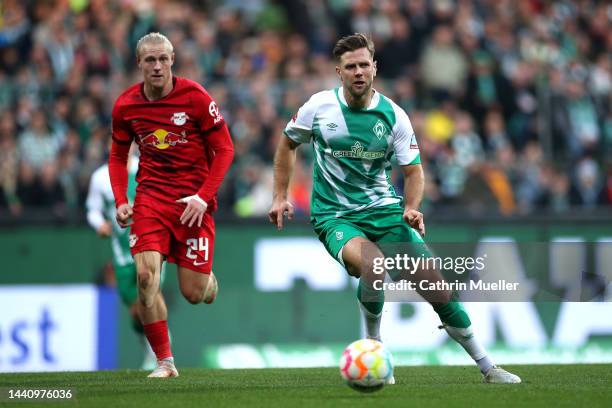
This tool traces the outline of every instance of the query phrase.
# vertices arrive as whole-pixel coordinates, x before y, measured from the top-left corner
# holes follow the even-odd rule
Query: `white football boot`
[[[179,374],[174,364],[173,359],[169,358],[168,359],[158,360],[157,366],[148,376],[148,378],[163,378],[178,377]]]
[[[521,383],[521,378],[497,366],[492,366],[483,377],[483,383],[502,384],[514,384]]]

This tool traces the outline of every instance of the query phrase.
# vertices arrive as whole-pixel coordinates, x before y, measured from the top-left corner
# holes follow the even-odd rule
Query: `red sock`
[[[145,335],[158,360],[161,360],[165,358],[172,357],[168,332],[167,320],[163,320],[143,325]]]

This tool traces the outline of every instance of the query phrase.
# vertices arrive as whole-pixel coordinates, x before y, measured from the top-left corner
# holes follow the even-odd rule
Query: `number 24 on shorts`
[[[194,265],[197,266],[203,265],[204,263],[208,262],[209,254],[209,244],[208,237],[201,237],[195,238],[187,239],[186,243],[187,247],[186,257],[193,260]],[[203,256],[204,262],[197,262],[197,254],[191,251],[203,251]]]

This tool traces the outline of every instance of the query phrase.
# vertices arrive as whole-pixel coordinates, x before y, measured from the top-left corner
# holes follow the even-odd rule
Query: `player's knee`
[[[357,278],[360,278],[361,274],[360,266],[346,263],[345,265],[348,273],[350,275]]]
[[[152,284],[153,280],[153,275],[147,270],[139,270],[137,274],[139,287],[143,288],[147,288],[148,287]]]
[[[371,280],[379,276],[375,271],[375,261],[376,255],[372,254],[371,256],[365,256],[362,260],[361,264],[359,266],[360,271],[359,272],[360,276],[366,278],[367,280]]]
[[[153,282],[153,277],[158,271],[159,266],[155,257],[149,256],[140,256],[135,258],[136,262],[136,267],[138,278],[139,283],[141,282],[145,287]]]

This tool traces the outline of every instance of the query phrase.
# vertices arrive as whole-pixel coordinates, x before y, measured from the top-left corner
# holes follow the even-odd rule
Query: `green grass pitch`
[[[0,406],[31,407],[145,407],[298,407],[445,407],[590,407],[612,407],[612,365],[542,365],[506,367],[522,377],[523,383],[516,385],[497,385],[483,384],[476,367],[395,367],[396,384],[373,394],[362,394],[349,388],[343,382],[336,368],[240,370],[181,369],[179,378],[167,379],[147,379],[144,371],[131,370],[102,372],[36,373],[0,374]],[[6,395],[8,388],[76,389],[76,401],[52,402],[8,402]]]

